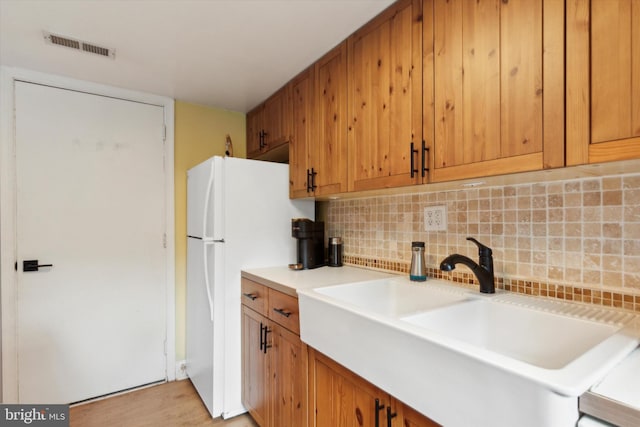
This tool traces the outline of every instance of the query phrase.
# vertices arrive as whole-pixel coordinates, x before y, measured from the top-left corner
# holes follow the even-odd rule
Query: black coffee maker
[[[292,237],[297,238],[297,260],[299,268],[306,269],[313,269],[325,265],[324,236],[324,222],[315,222],[306,218],[294,218],[292,221]]]

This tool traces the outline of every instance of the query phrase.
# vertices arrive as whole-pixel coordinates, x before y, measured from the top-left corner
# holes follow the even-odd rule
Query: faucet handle
[[[479,252],[479,256],[482,257],[491,256],[492,254],[492,249],[484,245],[475,239],[471,237],[468,237],[465,239],[474,243],[478,246]]]

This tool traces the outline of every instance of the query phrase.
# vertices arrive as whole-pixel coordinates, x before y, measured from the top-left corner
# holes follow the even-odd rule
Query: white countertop
[[[311,289],[326,286],[380,279],[391,277],[397,277],[398,275],[371,270],[349,266],[335,267],[320,267],[315,269],[305,270],[293,270],[285,266],[243,270],[241,276],[293,296],[296,296],[298,289]]]
[[[640,346],[612,369],[600,382],[595,385],[586,393],[580,397],[580,410],[586,414],[596,418],[594,419],[588,416],[583,417],[577,425],[581,427],[594,426],[615,425],[623,427],[640,426]],[[597,420],[602,420],[612,424],[606,424]]]
[[[613,368],[601,382],[592,387],[591,391],[630,406],[640,411],[640,347],[625,359]]]

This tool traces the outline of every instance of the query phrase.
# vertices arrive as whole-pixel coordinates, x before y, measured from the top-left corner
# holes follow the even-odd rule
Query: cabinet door
[[[309,386],[310,390],[310,426],[319,427],[360,427],[364,426],[379,427],[386,426],[386,408],[390,402],[386,394],[325,356],[310,348]],[[376,423],[376,412],[378,416],[378,423]],[[377,402],[380,407],[375,407]]]
[[[472,2],[461,0],[425,0],[425,9],[433,8],[433,32],[425,31],[425,45],[433,36],[433,55],[425,61],[433,61],[433,102],[434,106],[433,181],[442,181],[563,166],[563,68],[562,58],[563,4],[560,0],[494,1]]]
[[[405,427],[439,427],[440,425],[435,422],[427,417],[418,412],[412,408],[396,400],[396,406],[399,412],[398,416],[402,421],[398,425]]]
[[[640,158],[640,3],[636,0],[575,0],[567,3],[567,164],[571,165]]]
[[[300,339],[300,337],[278,324],[271,322],[272,334],[272,348],[269,348],[271,369],[271,394],[270,399],[272,403],[272,426],[296,426],[305,427],[308,421],[307,406],[307,368],[308,364],[307,347]]]
[[[289,141],[291,132],[290,127],[291,123],[289,110],[290,104],[290,89],[288,85],[280,89],[265,101],[264,108],[264,130],[265,134],[264,139],[264,150],[269,151]]]
[[[348,90],[348,129],[349,191],[402,186],[421,182],[421,173],[411,173],[412,158],[417,168],[419,157],[411,152],[411,142],[417,147],[421,146],[422,136],[422,25],[422,0],[400,0],[351,36],[348,40],[349,73]]]
[[[269,321],[265,318],[242,304],[242,388],[243,404],[260,427],[269,427],[269,387],[268,358],[261,347],[264,341],[263,332]]]
[[[261,105],[248,112],[246,118],[246,130],[247,158],[254,158],[260,154],[262,146],[261,141],[262,140],[261,136],[263,129],[263,117],[264,105]]]
[[[292,136],[289,147],[290,198],[296,198],[314,196],[313,192],[309,190],[308,184],[310,184],[308,173],[311,166],[309,166],[309,151],[311,144],[313,120],[313,107],[314,77],[313,68],[309,68],[294,79],[291,84],[292,100]]]
[[[313,183],[316,187],[315,195],[320,196],[341,193],[347,191],[347,73],[347,43],[343,42],[324,56],[315,64],[316,100],[316,123],[310,143],[310,159],[309,164],[317,174]]]

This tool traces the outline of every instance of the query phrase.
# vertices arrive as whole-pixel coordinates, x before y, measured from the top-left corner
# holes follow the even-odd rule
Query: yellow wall
[[[176,279],[176,361],[185,359],[185,312],[186,290],[186,173],[188,169],[214,155],[224,155],[226,134],[230,134],[234,149],[234,157],[246,158],[246,139],[245,114],[177,101],[175,101],[175,151],[174,155],[175,191],[175,201]]]

